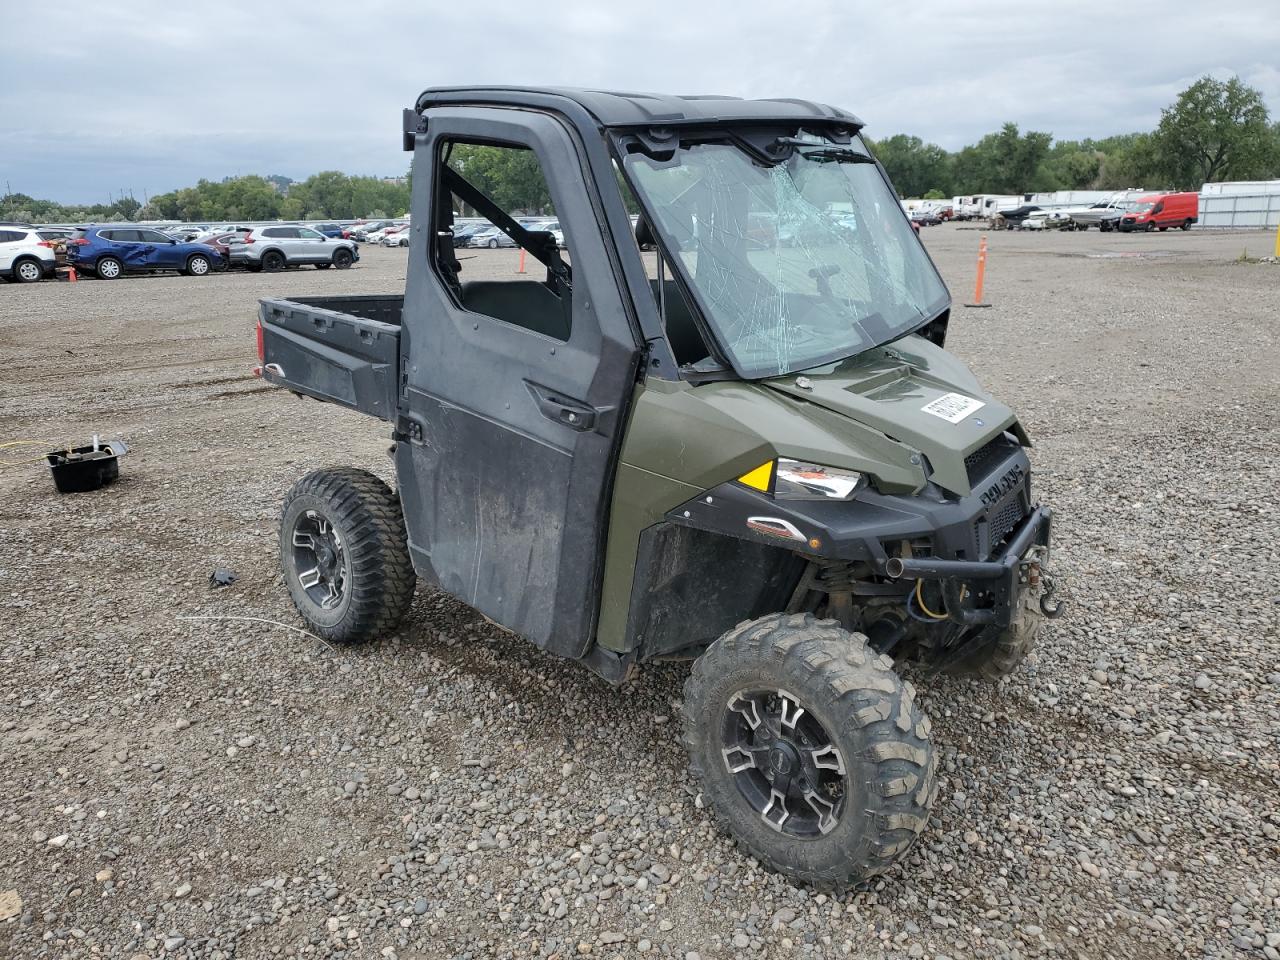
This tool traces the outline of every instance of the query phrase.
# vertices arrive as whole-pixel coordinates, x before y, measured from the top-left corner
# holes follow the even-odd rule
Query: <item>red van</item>
[[[1120,230],[1125,232],[1139,230],[1151,231],[1157,229],[1163,231],[1175,226],[1187,231],[1198,218],[1198,192],[1183,192],[1185,193],[1154,194],[1141,197],[1127,205],[1118,225]]]

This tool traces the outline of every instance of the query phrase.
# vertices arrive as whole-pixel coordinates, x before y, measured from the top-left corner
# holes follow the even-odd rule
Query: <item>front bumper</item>
[[[960,623],[1004,628],[1014,619],[1016,606],[1030,575],[1028,553],[1042,563],[1048,556],[1053,512],[1031,500],[1030,463],[1023,448],[1011,447],[978,469],[971,494],[955,497],[930,486],[917,495],[881,494],[867,488],[850,500],[779,500],[735,482],[723,484],[667,513],[667,521],[787,549],[822,563],[849,561],[865,564],[880,581],[873,585],[875,594],[907,596],[916,580],[940,581],[951,619]],[[979,594],[984,598],[980,607],[974,604]]]
[[[930,580],[941,581],[946,610],[951,619],[963,624],[1004,627],[1012,622],[1017,598],[1028,582],[1028,574],[1023,568],[1029,561],[1027,555],[1039,546],[1035,562],[1047,561],[1050,544],[1052,512],[1048,507],[1036,506],[1014,531],[996,559],[985,561],[950,560],[932,557],[890,558],[885,565],[885,574],[893,579]],[[965,605],[962,587],[973,583],[991,596],[992,606],[979,608]]]

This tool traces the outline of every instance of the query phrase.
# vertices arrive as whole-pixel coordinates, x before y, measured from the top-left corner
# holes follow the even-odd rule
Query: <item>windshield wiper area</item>
[[[875,160],[871,157],[853,150],[837,147],[823,147],[818,149],[802,151],[803,156],[807,159],[819,162],[833,162],[864,164],[874,164]]]
[[[775,149],[780,150],[788,147],[793,148],[786,154],[789,155],[799,149],[805,158],[821,162],[865,163],[874,164],[873,158],[851,146],[817,143],[811,140],[795,137],[779,137],[775,142]]]

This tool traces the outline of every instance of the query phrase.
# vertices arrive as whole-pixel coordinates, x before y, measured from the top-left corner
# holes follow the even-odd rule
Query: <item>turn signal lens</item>
[[[740,483],[753,489],[768,493],[772,484],[774,465],[774,461],[769,461],[737,478]]]

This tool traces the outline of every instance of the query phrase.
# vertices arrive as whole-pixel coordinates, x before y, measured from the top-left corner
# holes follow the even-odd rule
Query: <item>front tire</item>
[[[407,611],[416,584],[400,502],[383,481],[368,472],[352,468],[316,470],[302,478],[287,495],[281,517],[280,556],[283,575],[298,612],[311,631],[324,639],[344,643],[356,643],[374,639],[395,629]]]
[[[118,279],[123,272],[123,267],[122,262],[113,257],[103,257],[98,260],[95,266],[95,274],[99,279],[108,280]]]
[[[185,272],[190,276],[205,276],[212,270],[212,265],[209,259],[205,255],[196,254],[189,258],[186,265]]]
[[[926,825],[937,787],[929,721],[916,707],[913,688],[893,673],[891,661],[868,648],[865,638],[807,614],[777,614],[742,624],[719,639],[696,661],[684,691],[685,740],[694,774],[720,826],[737,839],[744,849],[771,869],[825,890],[840,891],[882,873],[904,856]]]
[[[333,265],[340,270],[348,269],[352,265],[353,257],[352,252],[343,248],[335,251],[333,255]]]
[[[497,249],[499,246],[499,242],[495,239],[489,239],[487,246],[491,249]]]

